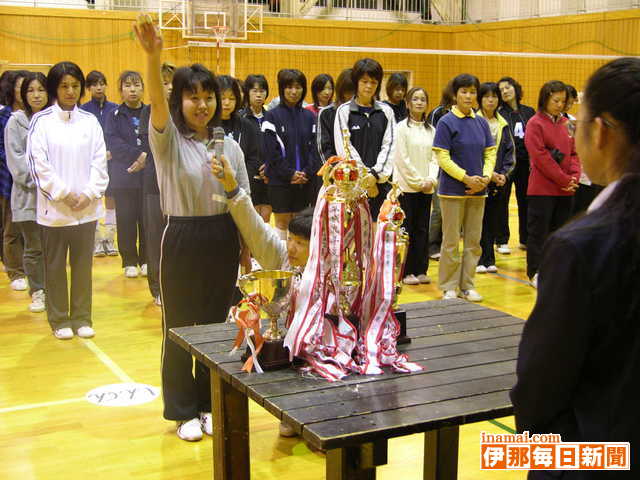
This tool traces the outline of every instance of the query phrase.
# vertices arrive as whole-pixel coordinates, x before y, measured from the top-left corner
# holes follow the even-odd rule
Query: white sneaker
[[[107,255],[110,256],[116,256],[118,255],[118,251],[116,248],[113,240],[105,240],[104,243],[104,249]]]
[[[482,265],[478,265],[476,268],[476,273],[480,274],[484,274],[487,273],[487,269],[486,267]]]
[[[506,244],[500,244],[502,245],[498,245],[497,251],[501,254],[505,254],[506,255],[511,254],[511,251],[508,245]]]
[[[53,331],[54,336],[58,339],[63,340],[65,340],[72,339],[74,335],[72,329],[68,327],[64,327],[66,328],[61,328]]]
[[[21,277],[11,281],[10,286],[13,290],[18,291],[23,291],[28,289],[28,285],[27,281],[25,277]]]
[[[538,288],[538,273],[536,273],[532,278],[530,282],[531,286],[536,289]]]
[[[162,306],[161,296],[159,294],[158,296],[154,298],[154,304],[157,306]]]
[[[136,266],[128,266],[124,268],[124,273],[125,277],[130,278],[137,278],[139,274],[138,269]]]
[[[82,326],[77,329],[77,335],[82,338],[91,338],[95,336],[95,332],[93,328],[89,326]]]
[[[498,270],[496,266],[495,265],[491,265],[485,268],[488,273],[496,273]]]
[[[478,292],[473,289],[469,289],[471,290],[462,291],[461,293],[461,297],[468,301],[475,302],[480,302],[484,299],[483,298]]]
[[[431,259],[435,260],[439,260],[441,256],[440,252],[439,252],[432,254],[428,257]]]
[[[201,428],[202,432],[208,434],[206,435],[213,436],[212,414],[209,412],[200,412],[200,420]]]
[[[33,293],[31,297],[32,301],[29,307],[29,310],[34,313],[44,312],[45,308],[45,294],[43,290],[38,290]]]
[[[146,277],[148,271],[147,264],[143,264],[140,268],[140,272],[143,277]]]
[[[279,427],[279,435],[283,437],[293,437],[298,436],[298,434],[294,429],[294,428],[287,424],[281,421]]]
[[[194,418],[187,421],[180,421],[176,422],[177,426],[176,432],[179,438],[186,441],[198,441],[202,439],[203,434],[199,418]]]
[[[94,256],[97,257],[102,257],[106,256],[106,252],[104,242],[103,240],[97,240],[95,241],[94,252]]]
[[[455,290],[448,290],[444,292],[443,299],[453,299],[457,298],[457,295]]]
[[[422,284],[430,284],[431,282],[431,278],[425,274],[420,274],[422,275],[418,275],[417,280]]]
[[[403,279],[403,283],[407,285],[417,285],[420,283],[418,279],[415,275],[408,275]]]

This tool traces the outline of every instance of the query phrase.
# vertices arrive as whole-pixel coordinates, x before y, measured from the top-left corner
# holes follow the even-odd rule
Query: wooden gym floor
[[[212,478],[212,442],[208,436],[198,443],[185,443],[175,435],[175,424],[162,419],[162,399],[131,407],[107,407],[93,405],[85,400],[85,395],[94,388],[113,383],[136,382],[160,387],[161,312],[152,302],[145,278],[129,279],[124,277],[119,257],[107,257],[94,260],[93,316],[96,338],[89,340],[75,338],[69,341],[56,340],[52,335],[44,313],[34,314],[28,311],[29,298],[26,292],[13,292],[5,275],[0,281],[0,325],[3,331],[0,355],[0,477],[4,479],[74,480],[78,479],[203,480]],[[251,449],[251,467],[254,478],[308,480],[324,479],[324,457],[310,451],[299,438],[285,439],[278,436],[278,421],[270,414],[250,401]],[[477,290],[486,298],[482,304],[526,319],[535,301],[535,290],[526,284],[525,254],[517,248],[517,214],[514,197],[511,207],[511,255],[497,255],[498,274],[476,275]],[[526,478],[526,472],[480,471],[479,432],[505,433],[514,427],[510,417],[461,427],[459,478],[466,480],[509,480]],[[409,480],[422,478],[423,435],[414,435],[390,440],[389,464],[378,469],[378,479]],[[433,285],[404,287],[400,302],[422,301],[440,298],[441,292]],[[431,261],[429,275],[437,280],[438,262]]]

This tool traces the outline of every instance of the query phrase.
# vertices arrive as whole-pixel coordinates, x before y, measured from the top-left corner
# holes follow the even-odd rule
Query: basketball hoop
[[[225,25],[219,25],[211,27],[216,40],[216,74],[220,74],[220,48],[226,37],[228,32],[228,27]]]

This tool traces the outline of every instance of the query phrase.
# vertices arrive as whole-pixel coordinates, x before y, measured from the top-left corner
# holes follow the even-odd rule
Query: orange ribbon
[[[231,309],[231,313],[239,330],[236,336],[232,352],[241,347],[245,338],[253,354],[248,358],[243,366],[242,371],[250,373],[255,365],[257,373],[262,373],[262,370],[257,360],[257,357],[264,343],[264,339],[260,331],[260,319],[259,308],[253,300],[260,302],[263,300],[259,295],[251,295],[248,299],[244,299]],[[254,331],[255,347],[248,334],[248,328]]]

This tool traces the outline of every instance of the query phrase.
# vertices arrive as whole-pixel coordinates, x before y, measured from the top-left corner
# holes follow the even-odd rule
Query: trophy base
[[[400,332],[397,339],[397,344],[399,345],[406,344],[411,342],[411,338],[408,337],[406,331],[407,330],[406,323],[406,311],[402,310],[394,310],[394,314],[400,326]]]
[[[265,340],[265,341],[258,355],[258,361],[261,367],[264,371],[268,371],[280,369],[290,366],[288,351],[284,347],[284,339],[280,339],[278,340]],[[241,357],[242,362],[244,362],[251,357],[251,351],[248,345],[245,352]],[[252,335],[251,337],[252,341],[255,341]]]

